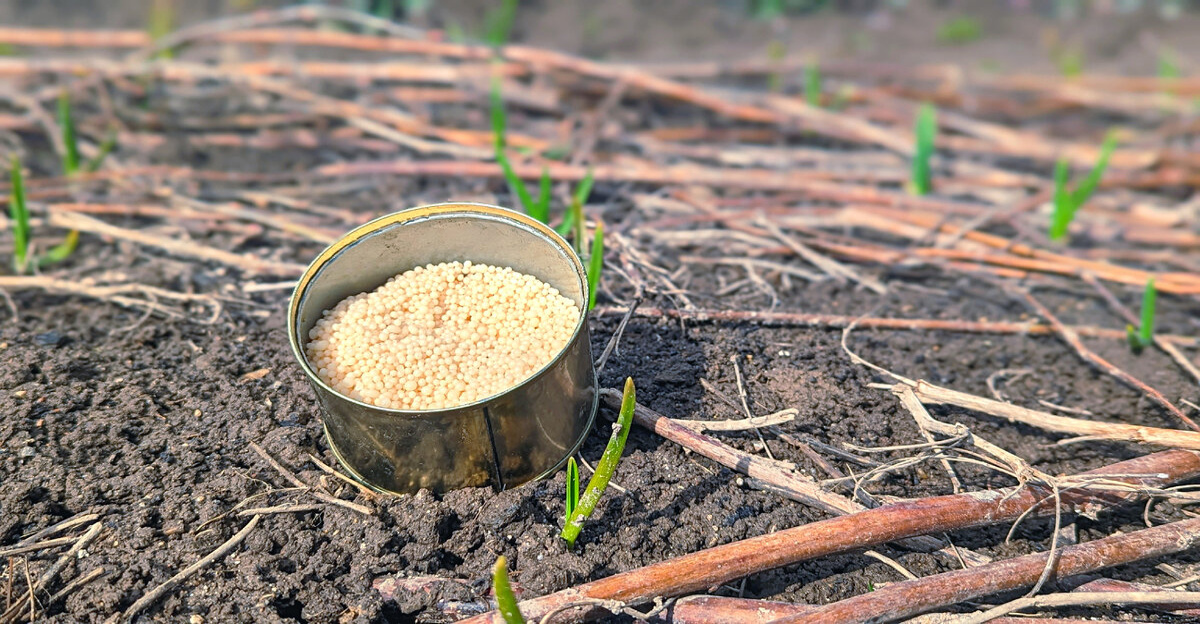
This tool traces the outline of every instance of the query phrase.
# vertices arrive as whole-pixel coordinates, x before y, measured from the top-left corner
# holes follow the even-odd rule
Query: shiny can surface
[[[324,312],[348,296],[376,289],[390,277],[419,265],[464,261],[508,267],[546,282],[586,311],[588,293],[585,267],[570,247],[553,229],[523,214],[495,206],[467,203],[448,203],[409,209],[381,217],[353,230],[318,255],[297,283],[287,312],[290,344],[320,403],[327,440],[344,468],[368,486],[389,493],[412,493],[423,487],[438,492],[464,487],[489,485],[500,490],[551,474],[579,448],[592,425],[598,402],[586,312],[582,313],[569,343],[550,363],[519,385],[477,402],[450,409],[413,411],[381,408],[342,395],[325,383],[310,365],[304,352],[309,331]]]

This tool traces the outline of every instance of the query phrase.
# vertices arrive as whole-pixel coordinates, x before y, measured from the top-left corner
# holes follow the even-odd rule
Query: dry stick
[[[526,617],[536,618],[584,599],[614,599],[630,605],[645,603],[656,597],[675,596],[703,590],[754,573],[818,557],[843,553],[917,535],[945,532],[1008,521],[1030,512],[1040,515],[1054,512],[1053,505],[1047,503],[1048,490],[1034,483],[1013,488],[964,493],[903,502],[791,528],[678,557],[522,602],[519,606]],[[1079,476],[1130,475],[1154,475],[1146,477],[1110,477],[1140,486],[1155,487],[1200,475],[1200,454],[1189,451],[1166,451],[1106,466]],[[1112,505],[1139,497],[1139,492],[1072,490],[1063,493],[1063,506],[1070,508],[1084,504]],[[471,624],[501,624],[502,617],[495,611],[465,620]],[[584,614],[569,610],[561,621],[579,621]]]
[[[99,514],[90,513],[80,513],[48,527],[44,528],[29,536],[19,541],[17,545],[22,546],[34,543],[42,539],[50,536],[70,529],[79,526],[93,522],[100,518]]]
[[[328,465],[315,456],[310,453],[308,455],[311,461],[315,464],[323,471],[347,483],[352,486],[362,495],[370,501],[379,497],[379,493],[372,490],[363,484]]]
[[[141,231],[118,227],[82,214],[64,212],[50,214],[48,222],[52,225],[130,241],[142,245],[156,247],[177,255],[225,264],[253,273],[261,273],[283,275],[301,275],[306,267],[299,264],[267,260],[249,255],[239,254],[206,246],[190,241],[167,238]]]
[[[320,505],[307,505],[285,504],[275,506],[252,508],[240,511],[236,515],[240,517],[249,516],[262,516],[280,513],[300,513],[324,510],[324,506]]]
[[[843,329],[853,324],[861,328],[925,331],[942,331],[970,333],[1033,335],[1051,335],[1055,333],[1053,326],[1032,322],[1009,322],[863,317],[844,315],[744,310],[667,309],[652,307],[639,307],[635,315],[648,318],[682,319],[693,322],[750,322],[776,326],[807,327],[826,329]],[[1127,341],[1126,331],[1090,326],[1068,326],[1079,335]],[[590,314],[601,316],[613,316],[626,313],[624,309],[598,305]],[[1200,345],[1200,341],[1194,337],[1179,335],[1168,335],[1170,341],[1190,347]]]
[[[741,431],[782,424],[793,420],[798,413],[797,409],[789,408],[768,415],[728,420],[694,420],[670,419],[675,423],[685,426],[699,433],[707,431]]]
[[[915,580],[895,583],[864,594],[817,608],[813,612],[780,619],[777,624],[798,624],[802,622],[820,622],[824,624],[879,623],[897,621],[930,610],[1001,592],[1033,586],[1039,579],[1053,553],[1037,553],[992,563],[974,568],[938,574]],[[1060,549],[1054,573],[1063,578],[1141,560],[1173,554],[1189,549],[1200,542],[1200,519],[1192,519],[1118,535]]]
[[[804,259],[840,281],[849,280],[859,283],[878,294],[886,293],[886,287],[876,279],[862,276],[859,272],[852,268],[817,252],[793,237],[787,234],[769,220],[762,218],[756,222]]]
[[[634,422],[688,449],[736,471],[763,482],[785,497],[839,516],[865,511],[867,507],[843,496],[827,491],[810,478],[784,467],[783,463],[742,452],[694,430],[691,426],[666,417],[638,404],[634,412]],[[916,551],[942,551],[957,560],[957,555],[937,539],[925,536],[899,540],[899,544]],[[621,393],[611,389],[601,389],[600,396],[611,407],[620,407]],[[987,557],[959,549],[975,564],[986,562]]]
[[[75,542],[77,538],[73,537],[61,537],[37,542],[22,546],[16,546],[4,549],[0,549],[0,557],[8,557],[26,553],[48,549]]]
[[[106,624],[113,624],[121,620],[131,621],[133,617],[166,595],[182,582],[195,573],[221,559],[234,549],[250,534],[260,521],[263,516],[255,515],[247,522],[245,526],[224,543],[204,557],[173,576],[141,597],[122,613],[115,613],[106,620]]]
[[[954,620],[954,624],[983,624],[994,620],[999,617],[1022,609],[1052,607],[1121,604],[1144,605],[1154,605],[1182,603],[1200,604],[1200,592],[1173,592],[1169,593],[1151,592],[1081,592],[1027,597],[1015,600],[981,613],[961,617]]]
[[[602,353],[595,363],[595,367],[598,373],[603,371],[611,354],[617,351],[617,347],[620,340],[630,319],[644,298],[644,288],[639,286],[632,301]]]
[[[665,624],[766,624],[783,617],[808,613],[818,607],[797,603],[703,595],[684,597],[675,602],[666,614],[656,621]],[[1101,624],[1109,621],[1048,618],[1005,618],[994,620],[994,624]],[[941,614],[932,614],[909,620],[913,624],[952,624],[957,615]]]
[[[55,603],[85,585],[107,574],[107,570],[102,567],[98,567],[71,581],[47,600],[46,605],[48,606]]]
[[[1076,333],[1066,326],[1045,306],[1028,292],[1022,292],[1024,299],[1045,319],[1049,322],[1061,339],[1074,349],[1084,360],[1140,391],[1195,431],[1200,432],[1200,426],[1158,391],[1103,358],[1085,346]]]
[[[1050,431],[1117,441],[1144,443],[1184,449],[1200,450],[1200,433],[1187,431],[1085,420],[1055,415],[938,386],[923,380],[901,383],[911,386],[913,393],[924,403],[948,404],[976,411]]]
[[[372,515],[372,510],[368,507],[340,499],[318,489],[314,488],[300,479],[293,473],[277,461],[258,444],[251,441],[250,447],[287,480],[295,486],[304,489],[316,498],[324,502],[346,508],[364,515]]]
[[[1071,593],[1088,592],[1124,592],[1128,591],[1149,592],[1172,592],[1179,582],[1172,583],[1164,586],[1151,585],[1101,577],[1088,582],[1073,589]],[[1193,616],[1200,616],[1200,608],[1195,604],[1178,603],[1174,604],[1159,605],[1162,610],[1171,611],[1180,615]]]
[[[73,561],[77,558],[78,553],[95,539],[102,529],[102,523],[94,522],[84,534],[77,539],[72,547],[64,553],[30,585],[26,593],[32,609],[36,599],[36,593],[44,588],[50,583]],[[0,623],[6,624],[20,619],[25,596],[23,595],[5,612],[0,617]]]
[[[156,301],[159,298],[184,301],[201,301],[214,309],[211,319],[215,321],[221,310],[221,306],[215,297],[207,295],[180,293],[146,285],[125,283],[104,285],[92,285],[45,276],[0,276],[0,288],[11,289],[36,289],[66,294],[80,295],[110,302],[129,308],[159,313],[169,318],[182,316],[181,311],[163,306]],[[141,299],[125,296],[129,294],[142,294],[149,299]]]

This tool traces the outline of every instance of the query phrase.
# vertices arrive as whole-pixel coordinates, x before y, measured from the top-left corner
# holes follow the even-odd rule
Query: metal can
[[[495,206],[471,203],[447,203],[414,208],[383,216],[351,231],[319,254],[299,279],[288,307],[288,329],[291,346],[320,403],[326,438],[338,460],[352,476],[375,490],[392,493],[411,493],[425,487],[437,493],[464,487],[491,485],[497,491],[551,474],[578,450],[592,426],[598,401],[587,319],[588,286],[585,266],[566,241],[548,226],[524,214]],[[467,260],[511,269],[536,277],[579,305],[581,317],[567,346],[533,376],[506,391],[464,406],[435,410],[403,410],[382,408],[342,395],[324,382],[306,359],[305,346],[310,331],[324,310],[332,308],[344,298],[376,289],[393,276],[417,266]]]

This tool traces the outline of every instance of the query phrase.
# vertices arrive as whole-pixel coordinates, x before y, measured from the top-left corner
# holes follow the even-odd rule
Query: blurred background
[[[1188,0],[780,0],[657,0],[651,3],[635,0],[527,0],[520,3],[512,35],[513,41],[553,48],[597,59],[662,61],[743,59],[773,55],[810,54],[831,59],[915,64],[952,63],[986,72],[1085,73],[1153,74],[1172,71],[1189,72],[1200,55],[1200,3]],[[10,0],[0,3],[0,25],[34,27],[143,29],[165,31],[215,17],[296,3],[279,0]],[[488,13],[501,3],[492,0],[332,0],[326,4],[346,7],[440,31],[447,40],[481,40]]]

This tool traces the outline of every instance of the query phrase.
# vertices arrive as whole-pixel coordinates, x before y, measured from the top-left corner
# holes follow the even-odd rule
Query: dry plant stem
[[[247,522],[245,526],[224,543],[204,557],[173,576],[144,595],[132,604],[124,613],[112,615],[106,620],[106,624],[111,624],[121,621],[130,621],[139,613],[169,593],[182,582],[195,573],[220,560],[239,545],[254,529],[259,523],[263,516],[255,515]]]
[[[70,537],[61,537],[33,543],[23,546],[17,546],[0,549],[0,557],[8,557],[52,548],[71,543],[72,543],[78,538]]]
[[[87,584],[107,574],[107,570],[102,567],[98,567],[78,577],[70,582],[48,599],[46,604],[51,605],[62,599]]]
[[[1137,583],[1107,578],[1098,578],[1073,589],[1071,593],[1082,592],[1126,592],[1130,591],[1145,592],[1170,592],[1175,590],[1170,587],[1173,583],[1167,586],[1160,586]],[[1200,617],[1200,606],[1194,603],[1190,604],[1181,602],[1177,604],[1171,604],[1157,605],[1160,609],[1174,612],[1180,615],[1196,617]]]
[[[1008,521],[1028,512],[1043,515],[1055,511],[1047,501],[1048,489],[1032,484],[1015,488],[964,493],[903,502],[830,519],[714,547],[522,602],[520,606],[526,617],[535,618],[583,599],[612,599],[631,605],[645,603],[656,597],[674,596],[703,590],[760,571],[823,556],[847,552],[917,535],[944,532]],[[1155,487],[1200,475],[1200,454],[1189,451],[1166,451],[1102,467],[1084,475],[1156,475],[1142,478],[1111,477],[1145,487]],[[1069,490],[1061,496],[1066,509],[1084,505],[1112,505],[1141,496],[1136,492]],[[492,612],[464,620],[472,624],[501,623],[498,613]],[[567,610],[556,622],[579,621],[582,614]]]
[[[703,595],[697,595],[680,599],[674,603],[666,614],[657,621],[663,624],[766,624],[781,618],[810,613],[818,607],[797,603]],[[991,621],[995,624],[1110,624],[1110,620],[1045,618],[1039,617],[1001,617]],[[956,618],[963,617],[957,614],[938,614],[934,613],[911,619],[910,624],[956,624]]]
[[[836,494],[824,490],[815,482],[797,473],[783,470],[778,462],[741,452],[697,431],[690,426],[678,423],[640,405],[635,406],[634,417],[635,423],[681,445],[732,469],[773,484],[780,485],[803,495],[807,504],[832,514],[842,515],[862,510],[862,506]],[[620,407],[621,394],[612,389],[601,389],[601,399],[611,406]]]
[[[1081,592],[1027,597],[1009,602],[982,613],[961,617],[955,620],[953,624],[984,624],[1004,615],[1020,610],[1034,608],[1119,604],[1128,605],[1155,605],[1184,603],[1200,604],[1200,592],[1174,592],[1170,593],[1148,592]]]
[[[24,595],[19,597],[9,609],[0,615],[0,623],[6,624],[21,620],[24,602],[27,598],[31,607],[35,604],[37,592],[43,590],[50,583],[73,561],[77,558],[78,553],[95,539],[102,529],[102,523],[94,522],[83,535],[76,539],[72,547],[62,555],[34,581],[30,582],[27,590]]]
[[[1049,309],[1028,292],[1022,292],[1023,297],[1036,312],[1049,322],[1061,339],[1070,346],[1086,361],[1112,376],[1142,392],[1194,431],[1200,432],[1200,426],[1158,391],[1103,358],[1085,346],[1080,339],[1079,335],[1061,322]]]
[[[853,514],[868,509],[864,505],[824,489],[810,478],[784,467],[783,463],[742,452],[696,431],[688,425],[663,416],[639,404],[634,410],[634,422],[684,447],[736,471],[763,482],[785,497],[835,515]],[[916,551],[942,551],[955,560],[958,556],[937,539],[925,536],[897,540],[902,545]],[[612,407],[619,408],[622,394],[612,389],[601,389],[601,398]],[[959,550],[975,564],[986,562],[986,558],[971,552]]]
[[[17,544],[17,546],[24,546],[35,543],[42,539],[70,529],[79,526],[93,522],[100,518],[99,514],[93,513],[80,513],[48,527],[44,528],[21,540]]]
[[[258,443],[250,442],[251,448],[273,468],[293,485],[306,491],[318,500],[348,509],[364,515],[372,515],[372,510],[365,506],[337,498],[325,492],[310,486],[299,478],[292,472],[283,466],[261,447]]]
[[[1124,424],[1093,421],[1059,416],[934,385],[918,379],[910,384],[915,395],[923,403],[949,404],[1036,427],[1044,430],[1110,440],[1155,444],[1168,447],[1200,450],[1200,433]]]
[[[319,511],[325,508],[321,505],[307,505],[286,504],[276,506],[253,508],[240,511],[235,515],[241,517],[250,516],[269,515],[279,513],[302,513],[306,512]]]
[[[92,285],[39,275],[40,276],[0,276],[0,288],[19,290],[26,289],[36,289],[60,293],[78,295],[111,302],[127,308],[145,311],[147,314],[156,313],[168,318],[184,316],[182,310],[157,303],[159,298],[170,300],[202,302],[212,308],[212,313],[206,322],[213,322],[220,314],[222,307],[216,298],[208,295],[180,293],[146,285],[129,283],[102,285]],[[142,294],[145,298],[130,297],[129,294]]]
[[[273,261],[205,246],[191,241],[167,238],[141,231],[118,227],[82,214],[64,212],[50,214],[48,221],[51,225],[129,241],[142,245],[156,247],[173,254],[207,261],[211,261],[239,268],[250,273],[297,276],[303,273],[305,267],[299,264]]]
[[[923,331],[945,331],[967,333],[1034,335],[1051,335],[1055,333],[1053,326],[1030,322],[982,322],[935,319],[917,319],[862,317],[843,315],[738,310],[672,309],[652,307],[639,307],[635,315],[648,318],[663,318],[680,319],[696,322],[751,322],[774,326],[811,327],[826,329],[843,329],[853,324],[860,328]],[[1128,340],[1124,331],[1087,326],[1068,326],[1080,336],[1099,337],[1117,340]],[[599,306],[592,311],[591,315],[610,316],[624,314],[627,310],[605,306]],[[1177,344],[1192,347],[1200,344],[1195,337],[1172,335],[1168,339]]]
[[[844,600],[819,607],[809,613],[781,619],[777,624],[798,624],[802,622],[819,622],[827,624],[881,623],[901,620],[923,612],[1006,591],[1032,586],[1037,583],[1053,553],[1045,552],[1018,557],[964,570],[959,570],[896,583]],[[1188,549],[1200,542],[1200,519],[1191,519],[1134,532],[1117,535],[1061,549],[1054,570],[1058,578],[1087,573],[1118,565],[1177,553]]]

